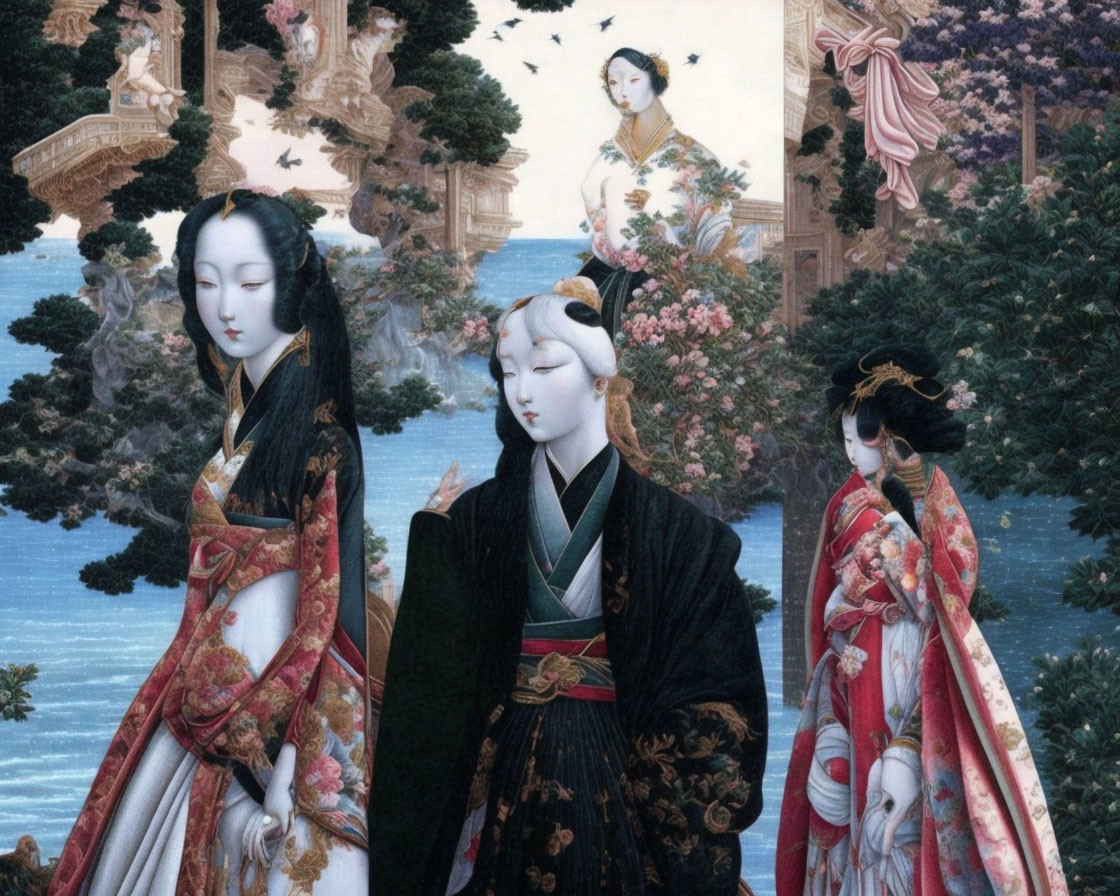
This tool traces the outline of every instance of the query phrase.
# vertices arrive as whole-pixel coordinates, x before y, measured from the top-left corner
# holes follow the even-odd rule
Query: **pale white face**
[[[276,295],[276,271],[259,227],[250,217],[235,212],[223,220],[217,215],[210,218],[199,231],[194,262],[197,307],[203,324],[219,349],[228,356],[245,360],[251,379],[255,368],[265,370],[291,340],[293,334],[282,332],[273,320]]]
[[[856,418],[845,412],[841,419],[845,447],[848,459],[860,474],[866,479],[873,477],[883,465],[882,453],[879,448],[866,445],[857,433]]]
[[[565,343],[555,339],[543,339],[534,344],[525,323],[525,311],[518,310],[508,317],[500,338],[498,355],[503,372],[505,398],[520,424],[536,443],[549,443],[580,438],[581,431],[594,432],[594,422],[604,414],[602,397],[594,391],[594,377],[574,350]]]
[[[645,111],[653,102],[656,97],[649,73],[638,68],[622,57],[617,57],[609,63],[607,71],[607,84],[614,102],[625,112],[635,114]]]

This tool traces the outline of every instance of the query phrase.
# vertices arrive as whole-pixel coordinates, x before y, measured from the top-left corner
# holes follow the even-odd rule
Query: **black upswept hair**
[[[281,199],[240,189],[204,199],[187,214],[179,228],[176,247],[179,292],[184,304],[183,324],[195,346],[201,380],[213,391],[223,394],[226,387],[210,353],[217,350],[198,313],[194,264],[198,235],[204,224],[232,203],[231,214],[248,216],[258,227],[275,268],[276,296],[272,320],[281,331],[294,334],[304,326],[311,337],[307,365],[285,360],[269,375],[270,404],[281,412],[268,414],[261,433],[234,487],[242,499],[268,506],[284,500],[290,513],[297,513],[308,460],[316,434],[316,410],[330,403],[330,414],[351,438],[360,463],[361,452],[354,410],[349,341],[341,306],[330,280],[325,263],[305,225],[291,207]]]
[[[904,458],[911,452],[907,448],[917,452],[955,453],[964,446],[966,434],[965,424],[947,405],[949,390],[935,378],[940,369],[939,360],[928,347],[919,343],[901,343],[882,346],[836,367],[831,374],[832,385],[826,393],[829,411],[839,417],[840,411],[851,411],[856,388],[867,379],[874,368],[888,363],[917,378],[908,386],[897,380],[885,380],[871,396],[860,398],[854,410],[858,435],[865,440],[875,439],[883,428],[903,441],[900,452]]]
[[[649,74],[651,79],[651,86],[656,96],[660,96],[668,88],[669,80],[658,72],[655,61],[651,56],[629,47],[622,47],[614,52],[607,61],[607,67],[615,58],[621,58],[629,62],[637,68]]]
[[[896,446],[903,460],[915,452],[955,453],[963,447],[966,439],[966,425],[948,406],[948,389],[936,378],[941,363],[929,348],[919,343],[900,343],[882,346],[836,367],[831,376],[833,385],[826,392],[829,411],[835,416],[837,430],[841,428],[840,414],[846,411],[855,415],[857,435],[867,441],[875,440],[883,432],[896,439]],[[906,486],[897,477],[889,476],[881,484],[882,492],[915,532],[919,532],[914,503]],[[855,398],[858,387],[877,375],[874,369],[893,364],[904,376],[884,376],[873,394]]]

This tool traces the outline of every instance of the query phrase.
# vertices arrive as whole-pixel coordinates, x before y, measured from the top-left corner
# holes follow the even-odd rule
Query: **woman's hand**
[[[243,835],[243,846],[250,859],[268,867],[280,841],[291,828],[294,815],[294,806],[292,798],[292,783],[294,776],[296,750],[293,744],[285,744],[281,749],[266,790],[263,809],[251,818]]]
[[[650,191],[643,189],[634,189],[625,194],[624,199],[625,204],[633,211],[642,211],[651,195]]]
[[[441,479],[439,484],[429,497],[424,509],[438,512],[445,513],[462,492],[466,481],[458,477],[458,463],[456,459],[451,465]]]
[[[886,874],[886,867],[894,848],[896,834],[917,800],[921,790],[919,757],[917,750],[891,745],[874,764],[869,774],[867,807],[863,822],[862,851],[867,859],[877,859],[881,866],[881,873]]]

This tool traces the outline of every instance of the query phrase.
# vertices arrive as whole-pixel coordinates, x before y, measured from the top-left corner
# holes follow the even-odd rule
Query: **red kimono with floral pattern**
[[[812,679],[793,745],[780,822],[776,868],[776,896],[999,894],[1063,896],[1068,892],[1046,804],[1022,726],[995,660],[967,608],[976,583],[978,551],[968,519],[945,475],[934,466],[924,495],[915,495],[921,535],[913,533],[880,493],[855,472],[832,498],[826,512],[808,609],[807,630]],[[881,830],[874,829],[882,755],[902,756],[920,782],[919,796],[895,836],[891,855],[881,854]]]
[[[232,877],[246,872],[223,861],[217,831],[227,792],[237,772],[240,780],[251,774],[263,791],[281,743],[295,744],[294,815],[311,821],[310,847],[298,847],[290,836],[283,848],[293,886],[304,883],[309,893],[333,843],[348,843],[364,852],[370,755],[366,726],[366,661],[338,622],[340,581],[337,475],[338,450],[312,454],[299,522],[261,519],[236,514],[231,524],[221,502],[252,443],[246,438],[236,455],[225,459],[221,451],[208,465],[192,490],[190,564],[185,609],[175,638],[138,692],[112,741],[61,856],[50,892],[62,896],[79,893],[98,857],[98,851],[119,801],[158,727],[166,726],[182,748],[199,760],[191,781],[176,896],[201,896],[225,892]],[[223,628],[236,621],[231,605],[240,591],[282,570],[299,572],[294,626],[259,676],[253,678],[246,656],[223,640]],[[332,443],[329,434],[317,447]]]

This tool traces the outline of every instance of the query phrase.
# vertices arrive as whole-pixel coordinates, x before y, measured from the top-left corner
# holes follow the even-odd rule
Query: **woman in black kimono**
[[[390,655],[371,801],[371,893],[735,894],[740,870],[738,834],[759,815],[766,742],[766,699],[750,606],[734,569],[740,542],[728,528],[632,471],[607,438],[607,381],[615,372],[615,352],[595,310],[562,295],[540,295],[518,302],[502,317],[490,372],[502,385],[496,425],[504,446],[494,478],[467,492],[445,512],[418,512],[411,527],[407,573]]]

